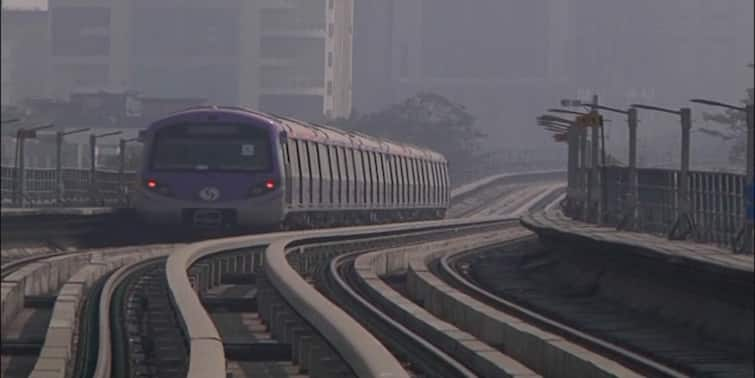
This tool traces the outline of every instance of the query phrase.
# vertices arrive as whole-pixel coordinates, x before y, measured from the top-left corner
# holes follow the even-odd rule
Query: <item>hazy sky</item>
[[[3,8],[24,9],[31,9],[35,8],[40,9],[47,9],[47,0],[3,0]]]

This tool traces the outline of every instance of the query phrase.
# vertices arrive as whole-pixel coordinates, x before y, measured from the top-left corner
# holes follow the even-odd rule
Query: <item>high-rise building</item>
[[[52,0],[50,4],[52,40],[53,95],[64,97],[75,91],[86,89],[118,91],[136,90],[148,96],[171,97],[201,97],[215,103],[257,107],[268,111],[307,118],[318,118],[324,115],[347,117],[351,109],[351,54],[352,0],[259,0],[255,1],[221,0],[209,2],[157,2],[148,0],[88,1],[86,6],[75,0]]]
[[[2,20],[1,42],[2,60],[0,67],[2,82],[2,105],[18,105],[23,99],[31,97],[41,97],[47,95],[48,54],[49,48],[48,11],[41,9],[20,8],[4,7],[1,14]]]
[[[363,0],[357,2],[355,13],[355,108],[366,113],[391,103],[395,103],[422,91],[435,92],[464,105],[479,118],[478,123],[494,135],[501,132],[505,123],[511,128],[531,123],[530,115],[518,109],[540,102],[545,107],[554,88],[567,83],[568,63],[569,6],[561,0],[530,0],[526,1],[504,0],[387,0],[378,2]]]
[[[535,117],[565,97],[589,98],[595,92],[607,104],[624,107],[634,102],[646,102],[677,107],[693,96],[706,96],[736,103],[744,94],[744,89],[752,80],[752,71],[746,65],[753,62],[753,2],[737,0],[704,1],[602,0],[357,0],[355,12],[355,42],[354,107],[361,112],[373,111],[422,91],[432,91],[464,104],[478,119],[478,126],[489,133],[491,143],[541,143],[545,134],[533,125]],[[650,113],[642,115],[646,122],[677,122],[673,117]],[[668,130],[676,137],[677,129],[661,127],[646,132]],[[518,138],[504,138],[513,134]]]

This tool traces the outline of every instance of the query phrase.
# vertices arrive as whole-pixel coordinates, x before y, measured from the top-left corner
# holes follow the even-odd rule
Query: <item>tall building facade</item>
[[[478,117],[478,126],[489,133],[490,144],[525,143],[545,145],[545,134],[533,125],[535,117],[564,97],[588,97],[597,92],[604,103],[616,106],[645,102],[677,107],[693,96],[707,96],[730,102],[739,101],[752,81],[752,71],[746,64],[753,62],[753,2],[737,0],[706,1],[702,0],[636,1],[610,0],[357,0],[355,14],[355,74],[354,107],[361,112],[373,111],[422,91],[433,91],[465,105]],[[655,127],[640,132],[649,137],[658,132],[677,138],[678,130],[672,127]],[[664,122],[674,125],[675,119],[659,114],[642,114],[646,123]],[[615,136],[626,134],[618,127]]]
[[[278,113],[308,118],[348,116],[351,109],[351,58],[352,0],[219,0],[207,1],[88,0],[85,7],[79,0],[50,0],[51,13],[53,94],[59,98],[81,90],[138,91],[148,96],[171,97],[201,97],[215,103],[251,106]]]
[[[567,84],[569,70],[568,62],[569,6],[562,0],[467,0],[388,0],[382,1],[358,0],[355,13],[355,83],[354,106],[358,111],[369,112],[391,103],[396,103],[421,91],[435,92],[464,105],[478,117],[478,125],[496,138],[508,129],[523,134],[530,133],[531,115],[519,110],[535,103],[547,106],[550,92],[557,101],[554,89]]]
[[[0,64],[2,84],[1,94],[3,106],[18,105],[23,99],[31,97],[41,97],[47,95],[48,53],[50,44],[48,26],[48,11],[40,9],[29,9],[3,8],[1,15],[2,19],[1,23],[2,27],[0,48],[2,52],[2,60]]]

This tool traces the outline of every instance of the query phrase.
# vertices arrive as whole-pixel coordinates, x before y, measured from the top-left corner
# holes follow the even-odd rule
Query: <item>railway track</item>
[[[452,287],[491,308],[553,333],[614,361],[618,362],[645,376],[670,377],[696,376],[717,377],[753,376],[752,355],[697,336],[693,330],[657,317],[653,318],[629,309],[596,293],[596,288],[559,281],[554,271],[549,271],[547,267],[556,263],[544,254],[543,247],[532,237],[524,237],[489,249],[449,254],[435,260],[429,264],[431,271]]]
[[[234,376],[248,376],[251,370],[275,372],[284,376],[378,376],[475,376],[476,371],[453,357],[454,350],[440,348],[380,308],[354,280],[352,273],[355,259],[375,249],[410,247],[463,235],[470,241],[483,231],[494,234],[494,229],[515,223],[511,220],[481,218],[476,221],[455,220],[261,235],[209,241],[192,245],[169,258],[166,268],[174,304],[187,327],[189,344],[216,339],[203,357],[218,364],[203,364],[193,352],[189,357],[188,377],[198,377],[211,371],[215,375],[233,372]],[[524,211],[533,206],[544,206],[560,195],[560,187],[551,185],[524,194],[513,192],[508,194],[516,199],[498,207],[501,212]],[[357,323],[344,310],[366,321],[365,328]],[[344,306],[337,310],[323,295]],[[228,282],[245,276],[247,282],[241,284]],[[491,369],[486,360],[482,369]],[[187,285],[195,289],[187,292]],[[522,371],[528,370],[514,363]]]
[[[392,317],[390,310],[381,305],[357,279],[354,264],[357,258],[373,250],[373,249],[350,252],[332,259],[325,269],[320,269],[318,280],[320,290],[338,305],[347,310],[352,317],[358,320],[383,342],[402,363],[408,374],[413,377],[475,377],[475,373],[449,354],[426,340],[425,336],[413,330],[410,324],[404,323]]]
[[[171,275],[154,262],[144,263],[121,260],[126,266],[114,274],[111,270],[119,264],[106,263],[103,256],[119,249],[66,250],[53,245],[41,253],[3,256],[3,280],[36,264],[55,269],[58,259],[69,259],[75,256],[87,257],[85,273],[65,283],[79,285],[76,297],[69,297],[67,291],[62,299],[55,296],[54,290],[42,298],[30,297],[28,302],[41,301],[47,304],[47,315],[37,316],[44,324],[55,320],[58,313],[67,313],[52,307],[69,300],[74,302],[73,313],[81,318],[72,320],[77,323],[66,338],[68,352],[74,357],[59,369],[77,377],[106,376],[100,369],[104,366],[119,374],[142,373],[155,376],[183,376],[188,372],[191,359],[188,350],[202,351],[209,343],[200,343],[203,347],[197,347],[195,328],[178,310],[174,291],[167,279]],[[281,236],[256,236],[265,241],[253,255],[259,256],[253,271],[244,272],[252,280],[244,283],[225,282],[220,285],[207,285],[207,291],[201,292],[205,307],[219,326],[230,322],[247,323],[247,334],[223,331],[222,337],[218,337],[227,353],[228,368],[238,376],[261,367],[268,369],[272,375],[283,372],[290,377],[301,373],[321,377],[328,372],[340,372],[348,375],[360,371],[351,365],[355,356],[344,355],[321,329],[301,315],[289,303],[287,309],[289,317],[298,317],[304,339],[314,339],[303,351],[295,344],[300,328],[295,328],[293,335],[273,324],[278,313],[271,312],[264,314],[254,308],[261,292],[271,293],[275,284],[266,278],[263,261],[267,250]],[[530,192],[516,201],[501,201],[499,211],[507,211],[544,195],[549,191],[542,188]],[[422,359],[411,361],[404,357],[401,361],[412,376],[437,376],[436,371],[428,370],[428,363],[420,369]],[[36,350],[44,359],[49,357],[48,351],[58,348],[46,342],[43,337],[37,337],[37,343],[25,350]],[[31,356],[25,371],[17,376],[26,376],[34,365],[33,373],[46,372],[51,368],[40,366],[35,356]],[[469,375],[469,370],[450,359],[448,366],[464,376]],[[103,345],[113,344],[117,348],[103,363]],[[428,358],[439,351],[416,337],[414,342],[429,348]],[[163,340],[162,345],[151,345],[143,335],[150,335]],[[4,347],[22,349],[23,344],[4,341]],[[176,318],[167,324],[163,313],[170,314],[176,308]],[[277,293],[267,298],[286,305],[286,301]],[[318,231],[290,234],[295,240]],[[112,328],[105,332],[103,315],[109,318]],[[345,263],[338,270],[347,272],[350,258],[344,258]],[[394,243],[406,243],[406,238],[393,235]],[[241,291],[249,293],[246,298],[239,298],[232,294]],[[111,340],[102,345],[103,334],[121,341]],[[229,303],[246,302],[240,306],[229,310]],[[81,266],[77,266],[66,275],[75,276]],[[304,275],[305,279],[313,283],[316,275]],[[234,272],[224,271],[219,276],[232,277]],[[211,353],[206,369],[217,354]],[[372,234],[364,229],[357,238],[365,238],[361,233]],[[385,226],[397,230],[406,226]],[[210,310],[216,304],[220,304],[218,311]],[[338,239],[351,240],[352,234]],[[325,234],[337,235],[340,231],[332,231]],[[4,352],[3,365],[8,361]],[[199,265],[212,263],[199,261]],[[258,283],[254,276],[262,277]],[[108,307],[105,301],[113,301]],[[47,327],[33,326],[41,330]],[[323,261],[322,267],[330,266]],[[159,370],[161,365],[168,370]],[[140,328],[132,325],[140,323]]]
[[[90,297],[99,293],[105,278],[117,267],[154,254],[167,253],[173,246],[153,246],[151,251],[136,247],[35,254],[29,257],[12,261],[3,266],[2,283],[2,315],[3,377],[23,377],[50,374],[72,374],[79,371],[69,357],[77,355],[79,349],[88,350],[87,337],[90,313],[96,313],[98,306]]]
[[[686,329],[652,319],[648,321],[595,294],[589,285],[569,287],[549,268],[558,262],[511,218],[483,218],[495,214],[517,215],[532,209],[554,206],[564,189],[545,181],[535,186],[508,187],[504,193],[484,190],[485,198],[457,211],[457,215],[478,218],[258,235],[204,241],[185,246],[168,258],[132,262],[90,284],[82,306],[75,362],[69,369],[78,377],[143,376],[170,377],[272,376],[303,377],[358,376],[410,377],[524,376],[752,376],[752,358],[684,334]],[[49,255],[11,261],[9,277],[34,263],[63,256]]]

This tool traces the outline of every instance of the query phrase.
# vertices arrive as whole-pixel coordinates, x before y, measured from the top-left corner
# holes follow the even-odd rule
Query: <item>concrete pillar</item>
[[[591,147],[592,145],[591,157],[590,192],[594,191],[595,193],[594,199],[596,211],[595,216],[592,220],[599,225],[602,221],[602,201],[601,199],[603,194],[601,190],[599,159],[600,145],[599,140],[600,142],[599,128],[593,125],[591,135]],[[598,96],[593,94],[592,104],[593,106],[591,111],[595,111],[598,110],[594,107],[598,105]]]
[[[755,157],[753,142],[754,134],[754,109],[753,104],[746,105],[746,122],[747,128],[746,135],[747,139],[746,146],[746,172],[745,187],[750,189],[745,191],[746,200],[745,204],[749,204],[751,209],[753,205],[755,193],[753,165]],[[745,253],[753,254],[753,218],[744,211],[744,218],[743,222],[744,230],[744,244],[743,249]]]
[[[690,138],[692,122],[691,119],[691,112],[690,108],[682,108],[680,111],[682,131],[681,162],[681,168],[679,180],[679,200],[680,216],[684,217],[689,216],[690,207],[689,206],[689,176],[690,154]]]
[[[90,134],[89,139],[90,164],[89,171],[90,169],[89,183],[90,189],[89,187],[91,205],[96,205],[96,197],[97,191],[96,187],[97,183],[96,176],[96,137],[94,134]]]
[[[574,216],[574,209],[577,180],[577,170],[579,163],[578,161],[579,157],[579,138],[577,126],[571,126],[567,132],[568,154],[568,165],[567,163],[568,170],[567,175],[568,183],[567,196],[568,194],[567,206],[568,216]]]
[[[628,118],[629,138],[628,156],[629,174],[629,209],[630,213],[629,216],[630,228],[634,228],[638,215],[639,197],[638,188],[637,165],[637,129],[638,125],[637,110],[636,108],[629,109],[627,114]]]
[[[63,194],[62,166],[62,158],[63,136],[64,135],[62,131],[58,131],[56,134],[56,160],[55,164],[56,172],[55,177],[56,183],[55,187],[56,197],[56,205],[62,206],[64,192]]]

